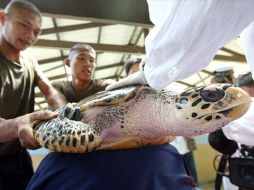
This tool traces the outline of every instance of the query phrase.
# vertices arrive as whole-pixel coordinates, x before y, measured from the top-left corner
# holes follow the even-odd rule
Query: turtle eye
[[[210,89],[205,89],[200,92],[200,96],[202,97],[204,101],[209,102],[215,102],[219,100],[224,97],[225,93],[222,89],[212,88]]]

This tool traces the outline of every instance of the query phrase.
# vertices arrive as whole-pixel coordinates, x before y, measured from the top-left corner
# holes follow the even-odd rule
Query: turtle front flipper
[[[93,128],[88,124],[78,121],[70,120],[66,118],[60,119],[59,117],[54,119],[40,122],[34,129],[34,136],[35,138],[41,146],[53,151],[59,152],[72,153],[81,153],[90,152],[96,150],[101,144],[100,130]]]
[[[67,105],[63,107],[58,110],[59,114],[59,118],[64,119],[62,118],[67,118],[71,120],[79,121],[82,120],[82,115],[81,111],[79,107],[75,106],[77,104],[69,103]]]

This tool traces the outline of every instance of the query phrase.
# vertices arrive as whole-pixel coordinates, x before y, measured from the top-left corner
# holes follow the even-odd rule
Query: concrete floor
[[[209,182],[201,184],[200,183],[200,188],[203,190],[214,190],[214,182]],[[221,190],[224,190],[223,186],[222,185]]]
[[[214,190],[214,182],[210,182],[206,183],[200,184],[200,188],[203,190]]]

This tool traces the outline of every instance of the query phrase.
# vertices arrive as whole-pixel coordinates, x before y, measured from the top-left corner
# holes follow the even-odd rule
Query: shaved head
[[[6,7],[4,11],[9,15],[13,15],[16,11],[21,9],[24,10],[31,12],[37,15],[42,21],[42,17],[41,13],[38,8],[31,3],[25,0],[13,0],[9,2]]]
[[[95,57],[96,55],[95,49],[91,46],[87,44],[77,43],[79,44],[74,45],[70,50],[69,56],[70,60],[73,56],[74,55],[78,52],[86,52],[93,53]]]

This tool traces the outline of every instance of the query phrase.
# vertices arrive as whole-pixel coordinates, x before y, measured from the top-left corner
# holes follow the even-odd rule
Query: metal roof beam
[[[44,64],[60,61],[62,61],[68,57],[66,56],[61,56],[57,57],[47,59],[39,60],[38,61],[40,65],[42,64]]]
[[[40,35],[54,34],[57,33],[72,31],[77,30],[93,28],[98,27],[110,25],[112,24],[98,23],[87,23],[85,24],[79,24],[67,26],[64,26],[55,28],[51,28],[43,29],[41,34]]]
[[[228,61],[239,62],[245,62],[245,63],[247,62],[245,56],[243,55],[238,54],[240,55],[225,56],[227,55],[215,55],[214,60]]]
[[[62,79],[67,79],[67,74],[64,74],[60,75],[49,77],[48,78],[50,81]]]
[[[174,81],[177,83],[184,85],[188,87],[194,87],[196,86],[183,81]]]
[[[116,67],[123,66],[123,63],[116,63],[114,64],[106,65],[97,67],[96,66],[95,71],[99,71],[100,70],[112,68]]]
[[[230,49],[225,47],[221,47],[223,48],[220,48],[220,50],[224,51],[233,55],[235,55],[244,56],[244,55]]]
[[[117,45],[105,44],[89,43],[96,51],[101,52],[112,52],[121,53],[140,54],[144,54],[145,52],[145,51],[144,47],[135,46],[131,45]],[[69,49],[76,44],[78,43],[76,42],[63,41],[49,40],[41,40],[43,39],[39,40],[33,45],[36,47],[54,48],[61,49]]]
[[[34,0],[28,0],[38,7],[41,11],[43,13],[50,15],[57,15],[58,17],[69,18],[87,18],[93,18],[94,20],[98,19],[107,22],[124,23],[132,25],[137,25],[145,27],[152,27],[149,17],[148,10],[148,6],[146,0],[85,0],[54,0],[50,1],[40,0],[42,1]],[[5,6],[11,0],[0,0],[0,8]]]

